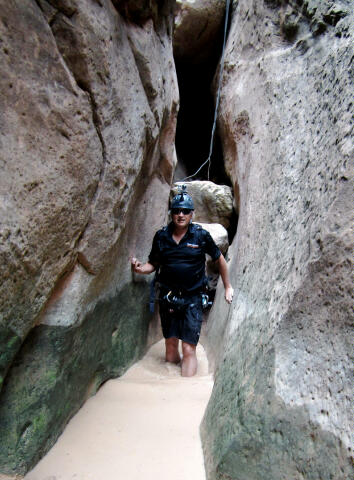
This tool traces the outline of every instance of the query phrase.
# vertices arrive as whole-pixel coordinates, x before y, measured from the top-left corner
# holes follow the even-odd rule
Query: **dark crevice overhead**
[[[174,180],[179,181],[185,177],[194,174],[198,168],[208,159],[215,106],[212,85],[219,58],[215,56],[205,63],[196,65],[188,63],[176,62],[176,67],[180,93],[180,107],[177,124],[176,135],[176,147],[178,162]],[[214,136],[214,145],[211,160],[210,175],[209,180],[217,184],[232,186],[230,180],[225,171],[221,141],[217,129]],[[238,218],[237,214],[234,210],[228,230],[229,243],[231,243],[236,233]],[[189,180],[208,180],[208,165],[205,165],[197,175]]]
[[[219,57],[214,56],[209,61],[199,64],[176,62],[176,66],[180,95],[180,107],[177,124],[176,135],[176,148],[178,161],[181,163],[188,175],[193,174],[208,157],[209,152],[215,105],[212,90],[212,83]],[[225,173],[221,143],[216,128],[210,171],[210,180],[216,183],[230,185],[230,181]],[[208,166],[206,165],[193,180],[207,180]]]
[[[176,148],[178,163],[173,181],[180,181],[189,176],[194,174],[207,159],[209,155],[210,146],[215,110],[216,87],[218,83],[215,77],[221,59],[224,34],[224,22],[222,27],[215,37],[207,56],[202,52],[191,49],[196,54],[192,57],[187,51],[187,55],[181,48],[175,48],[175,60],[180,96],[180,107],[177,121],[176,134]],[[209,180],[220,185],[232,186],[231,182],[225,171],[223,154],[221,142],[216,125],[209,176]],[[231,243],[236,233],[238,216],[234,210],[228,230],[229,242]],[[208,164],[206,164],[197,175],[187,181],[208,179]]]
[[[223,22],[211,45],[207,56],[202,52],[196,53],[194,58],[186,56],[182,58],[178,55],[175,59],[180,95],[180,107],[177,124],[176,135],[176,148],[178,161],[181,168],[177,172],[175,180],[180,180],[180,170],[184,170],[188,175],[192,175],[208,159],[215,108],[215,86],[213,80],[222,55],[223,35],[224,24]],[[225,172],[221,142],[216,127],[210,170],[210,180],[218,184],[232,185]],[[208,175],[208,165],[207,165],[191,180],[208,180]]]

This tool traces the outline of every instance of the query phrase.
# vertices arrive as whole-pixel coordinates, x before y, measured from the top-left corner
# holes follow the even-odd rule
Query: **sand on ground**
[[[122,377],[106,382],[94,397],[90,398],[73,418],[48,454],[24,478],[28,480],[155,480],[161,479],[176,480],[205,480],[203,457],[199,434],[199,428],[213,385],[212,375],[208,371],[208,364],[205,353],[201,345],[197,346],[198,371],[196,376],[190,378],[180,377],[180,366],[164,362],[164,341],[160,341],[151,348],[143,359],[131,367]]]

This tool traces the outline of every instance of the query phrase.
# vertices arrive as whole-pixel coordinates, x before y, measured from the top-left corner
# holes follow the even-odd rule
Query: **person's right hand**
[[[133,257],[130,259],[133,270],[137,273],[141,273],[141,262],[140,262],[134,257]]]
[[[143,264],[138,260],[134,257],[133,256],[130,260],[132,268],[135,273],[144,274],[149,274],[155,271],[155,267],[154,265],[149,263],[149,262]]]

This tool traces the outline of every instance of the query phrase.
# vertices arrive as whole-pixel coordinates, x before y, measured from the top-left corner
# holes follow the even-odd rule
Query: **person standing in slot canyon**
[[[199,225],[192,223],[194,204],[184,185],[180,192],[173,199],[171,203],[171,211],[172,221],[155,234],[148,262],[143,264],[135,258],[131,259],[132,268],[134,272],[141,274],[150,274],[157,270],[157,280],[159,284],[159,306],[162,330],[165,341],[167,362],[179,363],[181,360],[178,348],[180,339],[182,343],[182,357],[181,375],[188,377],[195,375],[197,368],[196,347],[199,340],[202,322],[203,296],[207,282],[205,272],[205,253],[209,254],[213,261],[217,263],[225,290],[225,300],[231,304],[233,296],[233,289],[230,283],[227,264],[222,254],[209,233]]]

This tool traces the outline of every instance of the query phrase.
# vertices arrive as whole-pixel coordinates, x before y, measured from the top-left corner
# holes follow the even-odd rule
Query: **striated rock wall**
[[[232,307],[226,305],[220,288],[208,322],[209,353],[214,357],[217,370],[214,390],[203,421],[202,431],[208,479],[262,480],[299,479],[346,480],[353,477],[352,450],[353,419],[352,410],[353,375],[353,78],[354,1],[248,1],[234,2],[231,28],[228,40],[219,121],[226,165],[238,200],[239,220],[237,234],[229,250],[232,283],[236,290]]]
[[[3,3],[0,10],[0,53],[2,65],[0,104],[1,139],[0,144],[1,175],[0,180],[1,217],[0,274],[3,281],[0,293],[0,373],[3,386],[0,396],[0,473],[24,473],[50,448],[68,420],[84,401],[106,379],[120,374],[143,353],[154,332],[149,334],[148,287],[144,279],[133,278],[128,261],[129,255],[135,254],[146,259],[154,231],[165,223],[168,197],[175,164],[174,136],[178,104],[178,92],[171,46],[173,1],[125,2],[69,0],[17,0]]]

